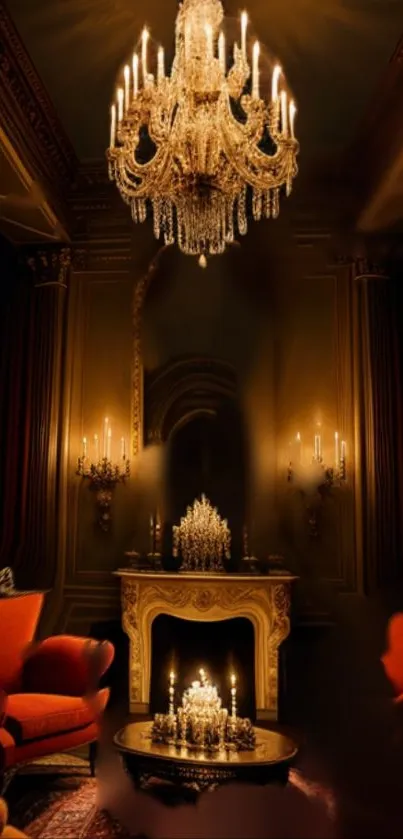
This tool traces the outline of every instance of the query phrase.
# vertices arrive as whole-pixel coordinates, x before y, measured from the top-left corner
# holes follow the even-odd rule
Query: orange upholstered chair
[[[42,756],[96,742],[98,733],[98,723],[93,701],[87,701],[94,690],[93,656],[88,656],[88,646],[97,643],[85,638],[63,635],[51,637],[40,643],[33,642],[44,599],[43,593],[18,594],[0,599],[0,776],[18,764]],[[102,655],[96,656],[99,671],[96,675],[98,680],[112,662],[114,651],[112,644],[105,642],[102,646]],[[108,688],[98,692],[96,708],[105,708],[109,693]]]
[[[389,622],[387,635],[388,647],[381,659],[387,676],[396,692],[395,703],[403,703],[403,613],[398,613],[391,617]]]

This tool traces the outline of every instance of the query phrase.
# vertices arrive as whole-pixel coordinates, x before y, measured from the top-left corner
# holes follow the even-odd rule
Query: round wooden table
[[[200,790],[220,784],[237,781],[259,784],[266,784],[271,782],[287,784],[289,770],[298,750],[295,742],[288,737],[272,731],[255,727],[256,739],[256,746],[254,750],[237,752],[222,750],[212,753],[208,753],[177,746],[153,743],[151,739],[152,722],[129,723],[114,736],[114,743],[122,757],[126,769],[136,785],[141,786],[148,782],[152,777],[180,784],[190,785]]]

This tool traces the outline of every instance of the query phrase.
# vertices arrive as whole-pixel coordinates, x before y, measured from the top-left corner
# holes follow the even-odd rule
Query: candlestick
[[[335,441],[335,466],[337,470],[340,468],[340,464],[339,445],[339,434],[336,430],[334,437]]]
[[[231,714],[233,719],[237,718],[236,717],[236,691],[237,693],[236,684],[236,678],[235,674],[232,674],[231,677],[231,701],[232,699],[231,706]]]
[[[205,29],[207,48],[207,55],[208,59],[214,58],[213,57],[213,32],[211,24],[207,23],[206,22]]]
[[[226,71],[226,65],[225,42],[225,37],[222,31],[219,36],[218,42],[219,64],[224,75]]]
[[[112,103],[111,110],[111,114],[110,137],[110,148],[114,148],[115,144],[116,132],[116,105]]]
[[[142,67],[143,81],[145,87],[147,83],[147,46],[149,38],[149,33],[147,29],[148,28],[144,28],[142,34],[142,55],[141,53],[142,61]]]
[[[100,460],[99,451],[99,439],[98,434],[94,434],[94,460],[95,464],[98,464]]]
[[[248,15],[245,10],[241,15],[241,48],[244,59],[246,60],[246,37],[248,21]]]
[[[124,68],[124,103],[125,111],[127,112],[129,108],[130,100],[130,68],[128,64]]]
[[[138,55],[134,52],[132,61],[133,77],[133,95],[135,98],[138,94],[139,80],[139,60]]]
[[[169,696],[169,716],[174,715],[174,690],[175,678],[175,674],[172,670],[170,673]]]
[[[164,59],[164,49],[161,45],[158,50],[158,82],[160,85],[165,76]]]
[[[118,88],[117,94],[118,114],[118,120],[120,123],[123,119],[124,92],[122,88]]]
[[[301,464],[301,458],[302,446],[301,435],[299,431],[296,436],[296,459],[297,463]]]
[[[83,458],[86,458],[87,456],[87,438],[85,437],[84,436],[82,441],[83,445]]]
[[[105,417],[104,422],[103,446],[103,458],[107,458],[107,447],[108,433],[109,421],[108,417]]]
[[[112,431],[111,427],[108,427],[107,444],[107,452],[106,456],[108,461],[111,461],[111,443]]]
[[[253,56],[252,79],[252,98],[259,98],[259,66],[260,46],[259,42],[255,41],[253,48]]]
[[[289,106],[289,114],[290,132],[292,139],[295,139],[295,117],[297,109],[295,104],[293,100],[291,100]]]
[[[280,95],[281,111],[281,126],[283,135],[286,136],[288,135],[288,131],[287,108],[287,95],[286,91],[281,91]]]
[[[280,65],[276,64],[273,71],[272,80],[272,87],[271,94],[273,103],[278,99],[278,87],[279,79],[282,73],[282,69]]]

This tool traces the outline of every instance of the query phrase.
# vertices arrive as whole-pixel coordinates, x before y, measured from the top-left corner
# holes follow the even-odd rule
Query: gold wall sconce
[[[287,480],[295,485],[305,499],[308,518],[310,537],[318,537],[318,512],[326,494],[334,487],[340,487],[347,481],[346,440],[340,440],[339,432],[334,432],[334,459],[331,465],[326,464],[323,457],[322,440],[322,434],[318,425],[313,442],[313,449],[311,457],[303,458],[302,453],[303,449],[301,435],[299,431],[290,445],[290,455],[287,473]]]
[[[111,515],[110,511],[112,499],[112,493],[117,483],[124,482],[130,475],[130,462],[126,456],[126,442],[123,436],[120,441],[120,458],[112,461],[112,431],[109,419],[105,417],[101,447],[99,434],[95,434],[93,440],[93,449],[90,456],[88,452],[88,441],[85,436],[82,441],[82,453],[78,460],[76,475],[89,480],[89,488],[96,493],[96,501],[98,509],[98,524],[104,532],[109,531],[111,520]]]

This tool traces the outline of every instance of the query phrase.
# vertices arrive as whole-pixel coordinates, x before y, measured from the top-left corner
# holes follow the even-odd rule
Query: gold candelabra
[[[231,542],[231,534],[226,520],[221,518],[216,508],[213,508],[206,496],[202,495],[200,500],[196,499],[192,507],[188,506],[186,516],[181,518],[180,525],[173,527],[173,556],[181,555],[182,559],[181,571],[198,571],[204,572],[208,571],[219,572],[224,570],[223,560],[231,558],[230,548]]]
[[[105,417],[104,424],[102,452],[100,445],[100,439],[98,434],[94,435],[92,456],[88,455],[88,442],[85,436],[82,441],[82,453],[78,460],[76,474],[83,478],[88,479],[90,488],[96,492],[96,501],[98,509],[98,525],[105,531],[109,530],[111,519],[110,511],[112,498],[112,491],[118,482],[124,482],[126,478],[130,477],[130,462],[126,457],[126,445],[125,438],[121,437],[120,460],[115,462],[111,460],[112,431],[109,419]]]
[[[211,752],[223,750],[232,751],[253,750],[255,746],[255,734],[251,721],[246,718],[241,718],[237,715],[236,700],[236,675],[231,675],[231,714],[223,707],[217,689],[210,681],[205,670],[200,669],[200,680],[194,681],[183,694],[181,707],[175,713],[174,696],[175,674],[171,671],[169,681],[169,714],[155,714],[151,736],[154,742],[165,743],[205,752]]]
[[[223,24],[224,14],[221,0],[182,0],[176,20],[175,55],[170,73],[166,73],[163,47],[158,48],[156,76],[150,72],[148,60],[150,35],[146,28],[141,35],[140,56],[136,51],[124,70],[111,111],[110,147],[107,152],[110,179],[115,181],[124,201],[130,205],[134,222],[144,222],[151,204],[156,238],[163,237],[166,244],[176,243],[185,254],[199,255],[199,265],[206,267],[206,255],[222,253],[237,233],[244,235],[247,231],[247,197],[250,192],[253,219],[278,217],[281,187],[289,195],[297,169],[296,160],[299,148],[294,131],[296,108],[293,100],[289,101],[282,69],[278,64],[274,65],[269,102],[262,99],[260,80],[260,46],[257,40],[250,51],[247,39],[248,15],[243,11],[241,18],[240,45],[235,44],[231,58],[227,53]]]

